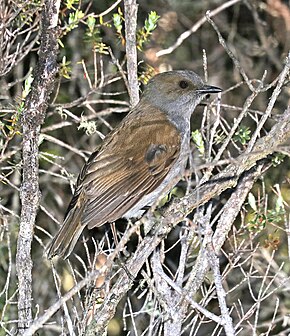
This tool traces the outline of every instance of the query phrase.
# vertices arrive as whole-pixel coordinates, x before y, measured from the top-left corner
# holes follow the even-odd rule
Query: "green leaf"
[[[191,133],[191,135],[192,139],[196,146],[199,152],[202,156],[205,154],[205,147],[204,142],[202,136],[202,135],[199,130],[196,130]]]

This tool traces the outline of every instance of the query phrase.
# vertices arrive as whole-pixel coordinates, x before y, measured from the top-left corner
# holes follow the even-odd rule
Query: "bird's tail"
[[[48,250],[47,255],[48,259],[50,259],[54,256],[57,255],[66,259],[71,253],[75,245],[85,226],[81,223],[81,216],[82,212],[79,208],[75,207],[68,213],[61,227],[51,242],[47,250]]]

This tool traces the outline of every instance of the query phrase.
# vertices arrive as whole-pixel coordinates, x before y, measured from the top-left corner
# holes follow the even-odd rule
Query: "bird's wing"
[[[180,135],[176,128],[165,118],[163,113],[155,113],[150,119],[144,115],[138,116],[130,123],[123,122],[117,133],[113,134],[104,144],[99,152],[92,155],[83,169],[79,177],[75,193],[68,210],[67,214],[79,207],[82,211],[81,222],[91,228],[113,221],[121,217],[129,210],[144,196],[151,192],[160,185],[179,156],[181,143]]]

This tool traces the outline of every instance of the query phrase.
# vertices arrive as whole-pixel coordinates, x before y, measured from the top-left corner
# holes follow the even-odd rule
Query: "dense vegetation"
[[[52,35],[44,35],[50,29],[45,16],[53,2],[3,0],[0,4],[0,251],[0,335],[14,335],[21,324],[28,327],[32,321],[22,322],[29,309],[36,322],[38,335],[60,335],[101,334],[110,320],[107,335],[231,335],[232,326],[238,335],[289,335],[289,236],[290,232],[289,151],[287,140],[290,136],[289,83],[290,53],[290,16],[289,1],[277,0],[234,1],[216,0],[197,1],[160,0],[138,1],[136,41],[138,55],[137,74],[126,66],[129,60],[136,63],[126,48],[126,26],[133,22],[133,13],[126,15],[123,1],[62,1],[58,15],[58,27]],[[192,148],[186,174],[156,212],[147,214],[142,222],[119,220],[113,225],[106,225],[97,230],[86,231],[69,260],[54,259],[51,263],[45,256],[45,249],[61,223],[71,196],[78,173],[89,155],[129,111],[134,89],[127,77],[130,71],[138,77],[140,93],[153,74],[172,69],[190,69],[202,76],[207,82],[224,90],[218,98],[210,97],[192,116]],[[32,281],[25,284],[32,287],[31,300],[22,317],[21,310],[20,241],[25,236],[29,254],[31,235]],[[33,200],[25,197],[27,191],[40,202],[33,232],[20,231],[25,220],[24,205],[33,213]],[[25,167],[26,146],[34,135],[39,147],[39,167]],[[45,71],[55,77],[54,85],[48,83],[47,99],[36,95],[36,86],[45,91],[47,78],[40,77],[44,56],[48,55]],[[50,313],[50,307],[68,292],[66,300],[55,313]],[[54,47],[49,50],[41,49],[47,42],[44,36],[54,39]],[[105,264],[105,279],[91,273]],[[49,63],[51,55],[57,56],[58,68],[56,76],[54,62]],[[26,190],[27,182],[34,182],[40,189]],[[68,291],[81,281],[85,284],[80,290]],[[40,100],[39,111],[31,112]],[[30,169],[35,172],[36,176],[27,174]],[[41,324],[37,318],[46,316]],[[147,247],[141,245],[148,238]]]

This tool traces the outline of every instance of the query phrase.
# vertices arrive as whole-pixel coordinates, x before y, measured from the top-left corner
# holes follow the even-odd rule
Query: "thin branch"
[[[115,8],[122,2],[122,0],[118,0],[114,2],[111,6],[101,13],[94,16],[97,18],[98,17],[102,17],[108,14],[109,13]]]
[[[95,270],[91,272],[82,280],[64,295],[57,300],[59,301],[56,302],[45,311],[45,313],[32,323],[30,327],[23,333],[23,336],[30,336],[34,335],[36,331],[44,325],[49,319],[52,316],[70,299],[84,287],[90,282],[94,280],[100,273],[98,270]]]
[[[214,274],[214,279],[216,290],[217,295],[221,312],[225,333],[227,336],[231,336],[235,335],[235,331],[233,325],[232,319],[230,316],[228,308],[226,304],[226,299],[225,301],[226,294],[224,289],[222,285],[222,277],[220,272],[219,261],[213,249],[213,245],[210,243],[206,245],[207,251],[207,258],[211,268]]]
[[[136,40],[137,18],[137,12],[138,8],[136,0],[124,0],[125,10],[125,28],[126,44],[126,48],[128,80],[130,91],[129,90],[130,99],[130,103],[132,107],[138,103],[139,99],[139,90],[137,74],[137,55]]]
[[[196,32],[207,20],[205,16],[201,19],[188,30],[181,34],[175,43],[170,47],[166,49],[161,50],[156,53],[156,57],[160,57],[171,53],[181,45],[184,41],[186,39],[192,34]],[[241,1],[242,0],[232,0],[223,4],[210,12],[210,17],[212,17],[216,15],[227,8],[228,8]]]

